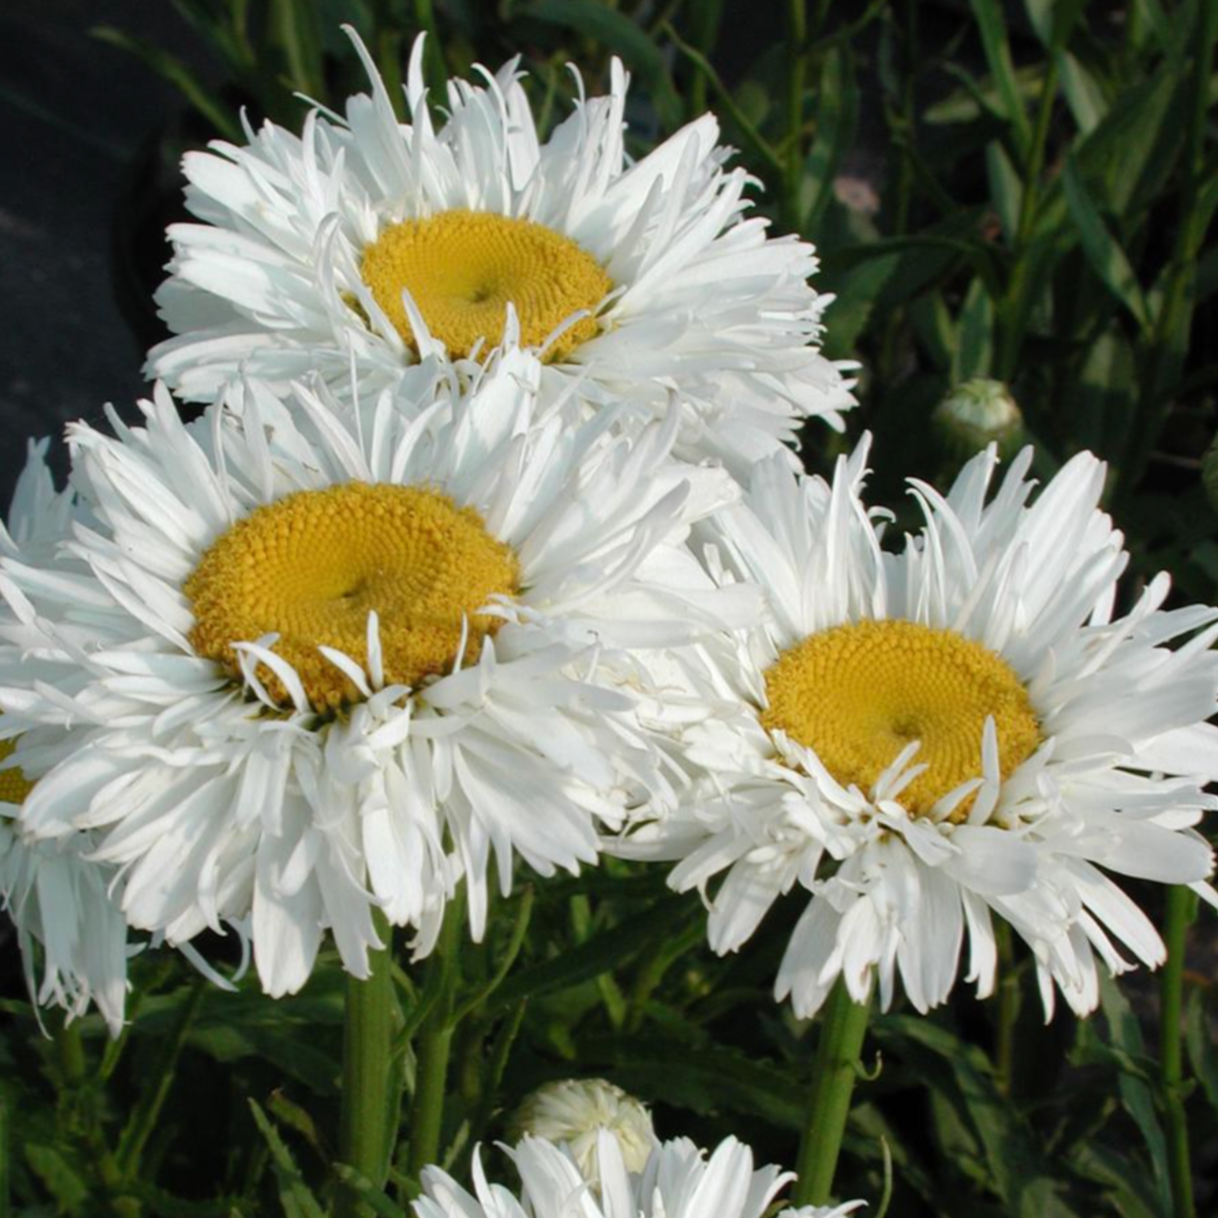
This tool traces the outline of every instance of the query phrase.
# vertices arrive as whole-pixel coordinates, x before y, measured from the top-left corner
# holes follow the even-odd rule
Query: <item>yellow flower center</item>
[[[518,313],[522,345],[538,347],[564,322],[579,310],[595,310],[614,285],[600,264],[575,242],[537,223],[496,214],[456,209],[425,218],[388,225],[363,252],[361,275],[377,302],[408,345],[417,346],[402,303],[402,288],[408,289],[431,334],[444,343],[451,357],[468,357],[480,340],[493,347],[501,340],[509,301]],[[546,361],[560,360],[598,332],[598,321],[591,314],[568,327],[546,352]]]
[[[358,687],[317,649],[322,645],[342,652],[366,668],[368,613],[378,613],[385,682],[415,686],[428,675],[449,672],[460,647],[464,621],[468,619],[467,657],[477,658],[483,638],[496,631],[501,619],[477,612],[495,595],[513,596],[519,587],[519,563],[511,548],[490,535],[476,510],[458,507],[446,495],[427,487],[354,483],[295,493],[251,513],[214,541],[184,585],[196,619],[189,638],[197,653],[219,662],[235,678],[240,675],[233,644],[274,632],[280,636],[273,649],[296,669],[313,708],[330,711],[359,699]],[[256,671],[271,697],[282,706],[292,705],[285,686],[263,665]]]
[[[1005,661],[985,647],[954,632],[899,619],[850,623],[813,634],[782,653],[764,675],[769,704],[761,719],[768,730],[778,729],[814,752],[837,781],[868,791],[905,746],[915,739],[922,743],[914,762],[929,766],[898,797],[910,813],[925,814],[940,797],[981,773],[981,749],[985,719],[992,715],[997,730],[1001,773],[1004,780],[1039,746],[1041,733],[1025,687]],[[954,811],[953,820],[966,817],[971,798]]]
[[[34,786],[33,782],[29,781],[19,767],[0,769],[0,803],[19,805],[23,803]],[[0,761],[6,761],[15,751],[17,739],[0,740]]]

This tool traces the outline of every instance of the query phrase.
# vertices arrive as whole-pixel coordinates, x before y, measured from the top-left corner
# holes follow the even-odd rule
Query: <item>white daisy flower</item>
[[[473,1194],[438,1167],[428,1167],[422,1174],[423,1196],[414,1204],[417,1218],[762,1218],[781,1189],[795,1177],[772,1166],[754,1170],[752,1150],[734,1138],[728,1138],[708,1157],[687,1138],[658,1144],[640,1172],[631,1171],[624,1161],[618,1140],[608,1132],[600,1133],[598,1179],[592,1180],[585,1174],[570,1151],[541,1138],[526,1137],[511,1153],[522,1182],[520,1194],[488,1181],[477,1152],[473,1164]],[[779,1218],[843,1218],[865,1203],[856,1200],[834,1208],[810,1207],[783,1210]]]
[[[288,406],[252,381],[187,429],[162,386],[135,430],[114,419],[115,439],[80,424],[71,429],[75,478],[97,524],[77,527],[61,561],[34,565],[4,561],[1,585],[24,638],[37,631],[39,664],[57,669],[53,680],[0,673],[0,736],[53,727],[59,744],[42,748],[20,819],[25,830],[47,840],[94,834],[96,858],[120,869],[119,900],[127,922],[181,944],[228,919],[250,919],[256,965],[268,993],[295,992],[307,979],[326,927],[351,974],[365,977],[376,906],[395,924],[418,928],[417,951],[428,952],[458,877],[466,876],[473,934],[483,934],[491,860],[506,894],[517,855],[542,875],[596,860],[598,825],[614,826],[634,801],[671,798],[660,760],[635,720],[633,693],[603,673],[621,646],[664,645],[755,611],[755,602],[683,592],[681,573],[695,562],[682,545],[688,524],[734,496],[727,474],[677,465],[668,458],[676,424],[652,427],[634,441],[609,436],[610,416],[573,431],[557,415],[535,420],[537,361],[519,354],[503,361],[469,396],[403,412],[387,393],[353,411],[305,387]]]
[[[641,1171],[658,1143],[649,1110],[641,1102],[618,1087],[602,1079],[569,1079],[547,1083],[526,1097],[515,1117],[514,1126],[521,1137],[530,1136],[567,1145],[582,1175],[593,1184],[599,1183],[598,1149],[601,1131],[609,1131],[617,1140],[623,1161],[629,1172]]]
[[[643,828],[617,848],[635,856],[679,859],[670,881],[677,890],[701,889],[723,877],[709,905],[709,942],[720,953],[739,949],[780,894],[799,886],[812,896],[785,952],[775,991],[805,1017],[818,1010],[839,975],[856,1001],[865,1001],[875,978],[886,1008],[899,975],[911,1004],[924,1011],[948,997],[967,938],[970,980],[985,997],[996,982],[995,913],[1008,921],[1034,951],[1047,1013],[1056,981],[1072,1009],[1085,1014],[1097,1003],[1096,955],[1115,973],[1129,967],[1116,944],[1153,967],[1165,954],[1155,927],[1107,872],[1192,887],[1211,902],[1212,851],[1193,827],[1216,801],[1203,787],[1218,775],[1218,731],[1205,722],[1216,710],[1218,611],[1203,606],[1164,611],[1168,577],[1153,579],[1126,614],[1116,613],[1117,582],[1127,562],[1122,537],[1098,508],[1105,467],[1088,453],[1070,460],[1030,505],[1029,450],[1021,454],[987,504],[996,459],[993,448],[968,463],[946,498],[922,483],[911,484],[927,523],[898,553],[882,552],[877,524],[859,499],[867,443],[838,464],[832,487],[817,478],[798,479],[773,459],[758,465],[745,503],[721,514],[709,560],[722,581],[748,577],[765,588],[772,612],[770,624],[699,646],[685,678],[710,710],[687,732],[688,756],[703,774],[678,813]]]
[[[115,1036],[123,1025],[128,953],[126,924],[106,889],[115,869],[88,859],[89,835],[80,835],[68,843],[38,842],[22,832],[19,823],[22,806],[32,787],[14,754],[16,741],[0,739],[0,903],[15,924],[29,993],[36,1004],[59,1006],[72,1018],[83,1015],[94,1002]],[[28,460],[18,479],[6,526],[0,524],[0,554],[15,561],[47,562],[61,541],[68,536],[74,514],[74,495],[69,491],[57,492],[45,461],[49,441],[30,442]],[[36,749],[40,732],[35,730],[25,744]],[[3,614],[11,630],[12,614]]]
[[[504,342],[540,352],[547,392],[576,385],[585,410],[625,397],[644,418],[667,409],[674,389],[683,404],[682,454],[719,456],[739,469],[792,439],[804,418],[817,414],[840,428],[839,412],[854,404],[843,370],[818,353],[822,311],[829,302],[807,283],[818,266],[811,246],[794,238],[769,239],[764,219],[746,217],[746,171],[729,169],[713,115],[695,120],[635,164],[624,151],[626,73],[614,60],[609,96],[584,100],[543,144],[535,127],[515,59],[481,85],[450,81],[446,122],[434,128],[422,72],[423,38],[415,42],[405,92],[413,122],[401,125],[370,56],[353,36],[371,78],[372,93],[351,98],[344,117],[309,113],[301,137],[266,123],[243,148],[219,141],[184,158],[187,206],[200,222],[171,226],[174,255],[157,301],[175,337],[152,349],[147,369],[192,399],[207,400],[239,371],[266,379],[280,389],[315,368],[341,390],[353,361],[366,391],[393,384],[407,366],[433,353],[463,363]]]

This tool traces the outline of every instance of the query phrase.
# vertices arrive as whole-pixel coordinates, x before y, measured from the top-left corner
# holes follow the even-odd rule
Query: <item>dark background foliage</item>
[[[842,439],[813,424],[804,439],[808,464],[819,469],[865,427],[877,432],[875,494],[900,510],[905,475],[949,477],[961,458],[933,414],[955,384],[984,375],[1009,386],[1044,474],[1084,446],[1110,460],[1109,502],[1131,540],[1133,580],[1167,567],[1183,599],[1212,600],[1218,572],[1218,529],[1205,487],[1218,366],[1213,347],[1218,251],[1207,235],[1217,201],[1211,73],[1215,19],[1204,0],[1071,3],[932,0],[816,5],[575,0],[373,0],[58,3],[0,12],[0,131],[7,170],[0,208],[0,281],[5,341],[0,346],[1,471],[11,485],[26,438],[139,394],[141,352],[160,335],[150,299],[166,255],[162,227],[179,213],[177,157],[219,132],[234,136],[237,107],[297,126],[304,110],[293,91],[331,101],[364,86],[338,22],[353,21],[392,80],[417,29],[430,28],[432,81],[523,53],[536,109],[551,122],[568,104],[567,60],[580,63],[591,93],[602,87],[610,54],[621,54],[635,76],[629,119],[637,152],[710,106],[746,165],[766,184],[757,204],[782,230],[801,230],[820,247],[831,355],[861,360],[860,403]],[[769,1161],[793,1162],[816,1032],[773,1003],[768,991],[796,904],[778,909],[747,953],[721,961],[705,952],[699,902],[666,894],[659,874],[613,865],[580,880],[541,884],[500,905],[487,946],[399,972],[403,1019],[442,999],[462,1011],[443,1141],[450,1164],[463,1169],[475,1142],[504,1137],[509,1108],[540,1080],[602,1073],[654,1104],[661,1133],[714,1141],[734,1131]],[[1191,1134],[1199,1215],[1218,1210],[1218,1063],[1214,1055],[1213,923],[1204,914],[1192,929],[1183,1028],[1191,1086],[1176,1096],[1160,1080],[1156,982],[1143,976],[1108,985],[1095,1019],[1042,1024],[1028,959],[1007,950],[1000,995],[982,1004],[966,992],[930,1019],[899,1006],[874,1023],[847,1142],[840,1191],[879,1206],[890,1161],[893,1217],[1169,1218],[1167,1118],[1182,1103]],[[247,983],[236,997],[212,990],[165,953],[137,959],[130,1028],[111,1046],[94,1016],[47,1040],[38,1034],[9,944],[0,1058],[0,1190],[21,1214],[311,1215],[330,1192],[343,978],[330,958],[300,997],[271,1004]],[[1160,893],[1136,893],[1157,919]],[[414,1062],[407,1046],[400,1065],[409,1090]],[[232,943],[217,941],[208,954],[229,960]]]

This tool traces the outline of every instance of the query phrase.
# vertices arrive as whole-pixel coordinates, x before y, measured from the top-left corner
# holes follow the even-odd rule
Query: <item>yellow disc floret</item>
[[[511,548],[493,537],[474,508],[460,508],[441,492],[423,486],[354,483],[295,493],[251,513],[214,541],[184,585],[196,619],[189,638],[197,653],[219,662],[234,678],[239,675],[233,644],[277,632],[274,650],[294,667],[315,710],[334,710],[359,698],[355,685],[317,649],[322,645],[343,652],[364,667],[367,661],[367,626],[370,611],[378,613],[385,682],[415,686],[427,676],[449,671],[460,649],[464,620],[468,619],[467,658],[477,658],[483,638],[496,631],[501,619],[479,612],[495,595],[513,596],[519,588],[519,563]],[[262,665],[257,674],[278,704],[291,705],[282,683]]]
[[[1004,779],[1036,749],[1042,737],[1024,684],[1003,659],[980,644],[955,633],[902,619],[851,623],[813,634],[782,653],[764,675],[769,705],[761,717],[768,730],[778,729],[814,752],[837,781],[868,791],[905,746],[916,739],[922,743],[914,762],[929,766],[899,796],[900,803],[913,814],[925,814],[938,799],[981,772],[981,748],[986,717],[993,717],[997,731],[1001,773]],[[965,816],[971,800],[958,807],[953,819]]]
[[[564,322],[582,309],[594,312],[614,285],[601,265],[575,242],[538,223],[502,215],[457,209],[430,217],[387,225],[363,253],[361,275],[376,301],[408,344],[416,345],[402,302],[402,288],[408,289],[432,336],[442,341],[452,357],[467,357],[480,341],[492,347],[501,340],[509,301],[518,313],[522,345],[538,347]],[[599,332],[596,317],[589,314],[567,328],[546,351],[546,361],[561,360]]]
[[[34,784],[26,778],[21,768],[17,767],[0,769],[0,803],[19,805],[23,803],[32,789]],[[6,761],[16,749],[16,739],[0,740],[0,762]]]

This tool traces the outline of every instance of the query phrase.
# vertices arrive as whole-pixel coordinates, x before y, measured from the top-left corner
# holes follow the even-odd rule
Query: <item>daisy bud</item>
[[[942,452],[954,470],[993,441],[997,444],[1000,458],[1005,461],[1011,459],[1026,442],[1022,413],[1005,383],[985,378],[973,378],[954,387],[932,414],[932,424]]]
[[[625,1167],[632,1172],[641,1172],[657,1143],[650,1113],[641,1102],[618,1087],[602,1079],[569,1079],[546,1084],[527,1097],[518,1110],[513,1122],[514,1141],[529,1136],[542,1138],[554,1143],[566,1143],[583,1175],[591,1181],[599,1177],[598,1136],[603,1129],[616,1137]]]

